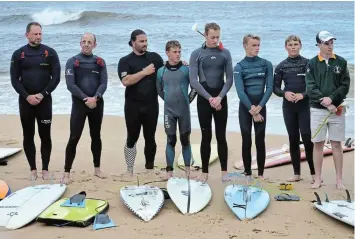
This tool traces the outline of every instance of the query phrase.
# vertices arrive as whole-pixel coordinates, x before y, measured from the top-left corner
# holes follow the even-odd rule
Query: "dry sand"
[[[293,172],[291,165],[282,166],[265,170],[265,175],[271,179],[264,186],[270,194],[271,200],[269,207],[253,221],[243,222],[236,218],[224,201],[223,192],[225,186],[220,179],[220,167],[218,161],[210,165],[210,174],[209,183],[213,192],[212,200],[204,210],[195,215],[185,216],[180,213],[171,200],[166,200],[164,206],[159,214],[148,223],[144,222],[130,212],[119,199],[119,190],[125,183],[118,176],[125,171],[125,164],[123,149],[126,137],[125,123],[123,118],[110,116],[104,116],[102,135],[103,146],[102,157],[102,170],[108,175],[108,179],[100,179],[93,176],[93,168],[88,127],[86,124],[81,140],[78,145],[76,158],[72,169],[74,182],[67,187],[64,197],[69,197],[76,193],[85,190],[89,197],[109,200],[110,206],[108,214],[119,227],[95,231],[90,226],[83,228],[46,226],[40,223],[34,223],[15,231],[0,230],[0,239],[27,238],[31,239],[38,238],[83,238],[142,238],[146,239],[155,238],[209,238],[213,239],[252,238],[310,238],[314,239],[341,238],[353,238],[353,228],[335,220],[316,210],[310,201],[315,199],[311,186],[308,166],[306,162],[302,162],[302,170],[305,180],[294,184],[295,189],[289,193],[301,196],[301,202],[278,202],[273,199],[275,195],[281,193],[277,188],[278,184],[285,181]],[[50,167],[58,183],[63,171],[65,147],[69,136],[69,115],[55,115],[53,119],[52,132],[53,148]],[[7,166],[0,166],[0,179],[6,180],[14,191],[30,185],[28,180],[29,172],[29,167],[23,151],[10,159]],[[22,147],[22,131],[18,115],[0,115],[0,147]],[[340,199],[345,198],[345,192],[335,189],[335,172],[331,156],[324,159],[323,171],[324,185],[316,191],[324,198],[325,191],[331,199]],[[137,144],[138,152],[136,162],[136,167],[141,183],[158,180],[160,171],[156,169],[156,174],[144,174],[144,168],[143,139],[142,134]],[[228,132],[227,138],[229,145],[229,171],[235,171],[232,164],[241,157],[241,134]],[[354,177],[354,152],[344,153],[344,182],[353,197]],[[158,126],[156,137],[158,147],[156,159],[156,165],[164,165],[165,159],[165,147],[166,139],[162,124]],[[267,148],[279,147],[288,141],[285,136],[279,136],[267,135],[266,140]],[[192,130],[191,143],[199,143],[201,138],[199,130]],[[41,164],[38,133],[36,131],[37,163],[39,169]],[[160,187],[166,187],[166,183],[152,183]],[[179,142],[176,148],[176,156],[181,151]],[[46,182],[39,178],[36,183],[41,184]],[[177,168],[178,173],[182,172]]]

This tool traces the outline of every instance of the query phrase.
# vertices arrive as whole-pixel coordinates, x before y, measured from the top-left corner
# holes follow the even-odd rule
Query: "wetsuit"
[[[31,170],[36,170],[36,149],[34,141],[35,127],[35,119],[37,119],[38,131],[41,141],[42,170],[48,170],[52,147],[51,136],[52,110],[52,99],[51,94],[60,82],[60,72],[61,68],[58,56],[55,50],[45,45],[41,44],[39,46],[33,47],[28,44],[13,52],[10,70],[12,85],[19,95],[19,110],[23,132],[23,147]],[[44,97],[38,105],[32,105],[26,100],[29,95],[40,94]]]
[[[179,125],[180,138],[185,166],[191,165],[191,148],[189,138],[191,132],[190,109],[189,105],[196,95],[196,91],[192,89],[189,95],[188,90],[190,82],[189,79],[189,69],[187,66],[183,66],[181,62],[173,66],[167,62],[164,66],[159,69],[157,75],[157,91],[159,95],[164,101],[164,124],[167,137],[166,151],[167,171],[173,171],[173,167],[175,155],[175,146],[177,141],[176,130],[177,122]]]
[[[308,162],[311,174],[311,175],[315,175],[313,160],[313,144],[311,140],[310,115],[310,111],[309,100],[306,94],[306,86],[305,79],[306,67],[309,60],[301,56],[298,56],[293,58],[289,57],[284,60],[275,68],[274,79],[274,93],[278,96],[283,98],[283,112],[284,120],[289,137],[290,154],[293,164],[294,174],[299,176],[301,172],[300,167],[300,131],[302,138],[305,148],[306,158]],[[295,93],[300,93],[305,97],[296,103],[292,103],[285,98],[285,92],[288,91]],[[284,83],[284,89],[281,89],[282,80]]]
[[[145,145],[144,152],[146,160],[145,167],[147,169],[153,169],[156,152],[156,146],[155,135],[158,119],[159,111],[158,96],[156,86],[157,70],[163,66],[163,60],[159,54],[152,52],[147,52],[142,55],[137,55],[133,52],[132,52],[119,60],[118,67],[118,74],[121,81],[127,75],[132,75],[142,71],[144,68],[153,63],[155,68],[155,72],[143,78],[135,84],[126,87],[125,94],[125,116],[127,132],[127,137],[126,144],[124,147],[124,152],[127,165],[128,171],[133,172],[133,168],[136,154],[136,143],[138,140],[140,133],[141,127],[143,127],[143,134],[145,141]]]
[[[271,62],[257,56],[253,57],[246,57],[243,60],[236,64],[234,71],[235,86],[240,100],[239,107],[239,123],[242,136],[242,157],[246,175],[251,175],[251,151],[252,141],[251,137],[252,123],[254,122],[255,140],[257,155],[258,175],[262,176],[264,172],[265,156],[266,158],[265,141],[266,113],[266,104],[270,97],[273,91],[273,68]],[[264,117],[264,122],[258,122],[253,121],[253,116],[249,113],[252,105],[262,107],[260,114]]]
[[[202,162],[202,173],[208,173],[208,168],[211,150],[212,128],[212,115],[215,123],[215,130],[219,157],[222,171],[227,171],[228,149],[226,138],[226,129],[228,113],[227,97],[227,93],[230,89],[233,83],[233,72],[232,59],[230,53],[227,49],[209,48],[204,44],[201,48],[196,49],[191,55],[190,60],[190,70],[189,74],[191,86],[198,92],[197,105],[198,116],[202,134],[202,138],[200,150]],[[213,108],[208,101],[210,97],[217,97],[219,95],[222,99],[221,103],[222,107],[218,112]],[[226,83],[224,80],[224,76],[226,76]]]
[[[104,103],[103,96],[107,88],[107,83],[108,79],[105,61],[101,58],[95,55],[84,55],[82,52],[67,60],[65,72],[67,88],[72,93],[72,107],[70,123],[70,137],[66,149],[65,164],[64,168],[66,172],[70,172],[76,153],[76,148],[82,133],[87,116],[89,124],[91,140],[91,149],[93,156],[94,167],[96,168],[100,167],[101,152],[102,148],[101,135],[100,136],[104,107]],[[88,97],[96,97],[97,99],[96,108],[90,109],[85,103],[84,99]]]

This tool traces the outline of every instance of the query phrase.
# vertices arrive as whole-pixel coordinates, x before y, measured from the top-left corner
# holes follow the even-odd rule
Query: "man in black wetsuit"
[[[230,181],[227,177],[228,146],[226,139],[226,130],[228,114],[227,94],[233,83],[233,70],[231,54],[227,49],[219,47],[220,28],[218,24],[214,23],[209,23],[205,25],[205,37],[206,41],[203,46],[192,52],[190,59],[190,68],[189,75],[191,87],[195,89],[198,94],[197,103],[198,116],[201,129],[202,137],[200,150],[202,163],[202,174],[199,180],[203,182],[207,181],[208,177],[208,169],[211,150],[212,128],[212,116],[214,119],[218,153],[222,174],[222,181]]]
[[[118,64],[118,75],[123,84],[126,88],[125,93],[125,116],[127,131],[127,139],[124,148],[124,153],[127,166],[127,171],[129,175],[133,175],[134,164],[136,155],[136,143],[139,137],[141,126],[143,127],[143,134],[145,141],[144,155],[146,159],[145,168],[149,170],[154,168],[154,163],[156,152],[155,134],[158,120],[159,111],[158,96],[156,86],[157,70],[164,65],[163,60],[159,54],[147,51],[147,36],[144,31],[137,29],[132,32],[129,44],[133,50],[130,54],[121,58]]]
[[[107,178],[100,170],[102,144],[100,135],[103,116],[104,106],[103,96],[107,88],[107,68],[104,60],[91,52],[96,46],[96,38],[94,34],[89,33],[85,33],[82,37],[80,45],[82,49],[81,52],[67,61],[65,73],[67,87],[72,95],[72,109],[70,123],[70,137],[66,149],[64,172],[62,183],[69,184],[71,181],[70,176],[70,172],[76,153],[76,148],[82,133],[85,124],[86,116],[88,118],[91,140],[91,149],[93,157],[93,162],[95,170],[94,175],[100,178]]]
[[[310,115],[310,107],[308,98],[306,92],[306,86],[305,77],[308,60],[300,55],[301,44],[301,40],[298,36],[290,35],[285,39],[285,48],[288,53],[288,57],[284,60],[275,68],[274,77],[274,86],[273,90],[276,95],[283,98],[283,112],[284,120],[289,136],[290,154],[293,165],[294,175],[288,181],[293,182],[301,180],[300,157],[300,131],[305,151],[306,158],[308,162],[312,179],[314,180],[315,171],[313,161],[313,144],[311,140]],[[281,89],[282,80],[285,88]]]
[[[36,149],[34,141],[35,127],[35,121],[37,118],[38,131],[41,141],[42,171],[42,178],[45,180],[49,178],[48,169],[52,149],[51,134],[52,112],[52,99],[51,94],[60,82],[60,64],[58,56],[55,50],[41,43],[42,39],[42,28],[40,24],[36,22],[30,22],[26,28],[26,36],[28,40],[28,44],[15,51],[12,56],[10,69],[11,81],[13,87],[19,95],[19,110],[23,133],[23,146],[31,171],[31,179],[37,179],[36,154]]]

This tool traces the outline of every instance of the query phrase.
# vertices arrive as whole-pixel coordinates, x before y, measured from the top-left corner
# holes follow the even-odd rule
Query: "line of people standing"
[[[158,95],[164,100],[164,125],[167,136],[166,152],[167,168],[166,179],[172,176],[177,138],[176,131],[178,123],[186,173],[190,178],[191,150],[190,140],[191,126],[189,105],[197,95],[197,111],[202,134],[201,147],[202,173],[198,180],[207,181],[212,137],[212,118],[214,119],[218,153],[221,166],[221,177],[224,182],[230,180],[227,173],[228,155],[228,146],[226,138],[226,129],[228,114],[227,94],[234,82],[240,102],[239,107],[239,122],[242,138],[242,157],[247,178],[251,178],[251,165],[252,125],[254,125],[257,154],[258,177],[264,180],[264,168],[266,153],[265,145],[266,105],[273,92],[283,98],[283,111],[286,127],[289,135],[290,153],[294,169],[294,175],[289,181],[301,181],[300,162],[300,131],[313,181],[313,189],[321,186],[321,170],[324,144],[326,135],[328,129],[332,147],[337,175],[337,188],[344,188],[342,181],[342,154],[341,141],[345,141],[345,110],[338,115],[339,107],[343,102],[349,90],[350,79],[346,60],[333,53],[333,44],[335,37],[328,32],[322,31],[317,34],[316,39],[320,53],[309,61],[300,55],[301,39],[293,35],[286,38],[285,47],[289,56],[277,66],[274,73],[271,62],[258,56],[260,45],[260,37],[250,34],[242,38],[246,56],[233,68],[231,54],[220,42],[220,26],[215,23],[207,23],[204,30],[205,41],[203,45],[192,52],[189,64],[181,61],[181,44],[177,41],[168,41],[166,45],[167,63],[158,53],[147,51],[148,42],[146,33],[139,29],[132,32],[129,42],[132,52],[118,61],[118,76],[124,86],[126,86],[124,111],[127,131],[127,137],[124,152],[128,175],[133,175],[137,151],[136,146],[142,128],[145,141],[145,169],[153,170],[157,147],[155,137],[159,113]],[[42,168],[42,178],[48,179],[48,167],[51,150],[50,131],[52,116],[52,104],[50,96],[60,81],[60,66],[57,54],[53,49],[41,44],[42,28],[39,23],[33,22],[27,25],[26,34],[29,43],[14,52],[11,62],[11,83],[19,95],[19,105],[24,137],[23,144],[33,177],[37,179],[37,171],[35,163],[34,125],[36,117],[41,138]],[[66,148],[64,172],[62,183],[71,183],[70,172],[75,156],[78,143],[87,117],[89,121],[95,175],[101,178],[107,177],[100,170],[102,144],[100,136],[104,105],[103,96],[107,87],[107,71],[105,61],[92,53],[96,45],[96,36],[91,33],[85,33],[80,40],[81,52],[67,61],[65,73],[67,87],[72,95],[72,109],[70,121],[70,137]],[[319,125],[329,111],[333,113],[324,127],[319,131]],[[317,130],[317,136],[312,137]]]

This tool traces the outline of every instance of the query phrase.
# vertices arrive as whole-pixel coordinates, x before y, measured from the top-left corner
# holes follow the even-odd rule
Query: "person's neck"
[[[143,52],[141,53],[137,51],[133,48],[133,52],[137,55],[140,56],[145,54],[145,52]]]
[[[206,41],[206,47],[209,48],[216,48],[216,46],[210,46],[209,43],[208,45]]]
[[[170,66],[174,66],[179,64],[179,62],[175,62],[170,60],[168,60],[168,62]]]
[[[35,48],[40,46],[40,43],[39,45],[33,44],[29,42],[28,45],[31,47]]]
[[[288,55],[289,58],[294,58],[292,59],[297,58],[301,55],[297,54],[299,55]]]
[[[255,56],[251,54],[246,53],[246,56],[252,58],[257,56],[258,55]]]
[[[320,54],[322,57],[323,58],[327,60],[330,58],[331,58],[332,54],[333,53],[329,54],[320,52]]]
[[[82,55],[87,56],[92,56],[93,55],[91,51],[91,53],[87,53],[81,52]]]

